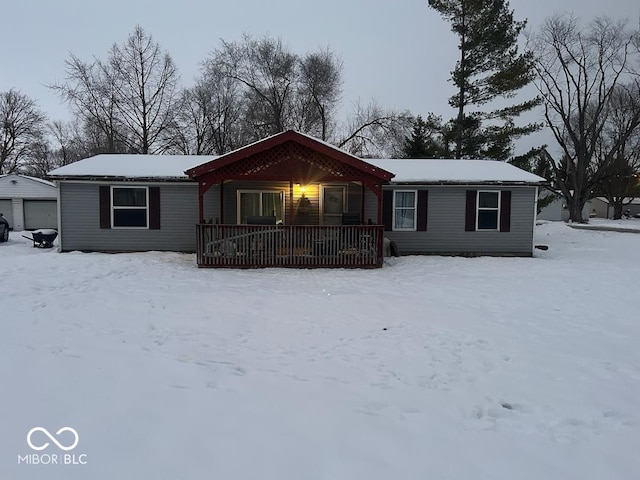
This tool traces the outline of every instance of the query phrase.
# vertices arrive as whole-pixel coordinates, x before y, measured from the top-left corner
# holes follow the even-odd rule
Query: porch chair
[[[251,235],[249,247],[253,255],[264,256],[264,255],[271,256],[276,254],[276,246],[275,231],[257,231]],[[273,216],[247,216],[247,225],[276,226],[276,217],[272,215]]]
[[[247,216],[247,225],[276,225],[276,216]]]
[[[359,253],[361,241],[361,231],[358,229],[341,230],[341,236],[339,250],[344,253]],[[344,212],[342,216],[341,226],[357,226],[361,225],[360,212]]]

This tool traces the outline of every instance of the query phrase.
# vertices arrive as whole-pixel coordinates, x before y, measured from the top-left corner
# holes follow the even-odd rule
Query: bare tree
[[[83,127],[78,120],[68,122],[58,121],[52,122],[49,126],[49,135],[52,140],[51,149],[51,155],[54,159],[55,167],[64,166],[90,156],[100,153],[100,147],[101,141],[92,141],[93,136],[90,131],[86,126]]]
[[[168,130],[174,121],[178,78],[177,68],[168,53],[162,51],[158,43],[138,25],[122,46],[114,44],[109,51],[106,62],[95,58],[90,64],[72,55],[66,62],[67,80],[50,86],[71,105],[75,113],[86,121],[89,127],[100,130],[107,142],[103,149],[107,154],[125,151],[139,153],[162,153],[170,143]]]
[[[49,85],[62,99],[70,104],[76,117],[82,119],[87,126],[100,132],[101,143],[98,148],[99,153],[121,153],[127,150],[123,143],[124,133],[124,128],[119,117],[117,109],[116,77],[110,66],[96,59],[91,63],[84,62],[72,54],[66,62],[67,82]]]
[[[166,147],[166,131],[174,120],[178,76],[177,69],[169,54],[162,51],[158,43],[138,25],[122,46],[113,45],[109,54],[109,63],[116,79],[115,85],[118,113],[126,127],[128,143],[131,151],[138,153],[161,153]]]
[[[327,48],[300,56],[289,49],[280,38],[262,37],[256,38],[246,34],[239,42],[221,42],[221,46],[213,52],[204,64],[201,84],[207,88],[211,99],[211,124],[216,134],[216,143],[221,154],[229,149],[230,140],[237,147],[290,128],[328,140],[335,131],[337,107],[340,101],[342,78],[342,61]]]
[[[206,64],[209,69],[217,71],[224,77],[234,80],[243,86],[245,105],[245,120],[257,134],[258,139],[284,130],[288,127],[291,116],[297,71],[297,56],[290,51],[279,38],[275,39],[265,36],[257,39],[245,34],[240,42],[222,42],[222,46],[214,52]]]
[[[0,93],[0,174],[5,174],[15,172],[28,163],[36,156],[44,143],[44,134],[46,117],[38,108],[35,101],[16,90],[11,89],[7,92]]]
[[[382,155],[382,152],[393,152],[399,155],[405,137],[410,129],[410,115],[383,109],[374,101],[365,106],[357,103],[348,121],[343,125],[338,124],[337,115],[342,89],[342,60],[327,48],[311,52],[303,56],[291,52],[280,39],[274,39],[267,36],[256,38],[246,35],[238,42],[222,42],[221,47],[213,51],[204,64],[197,97],[197,114],[208,121],[203,123],[202,135],[213,140],[215,153],[221,154],[289,128],[312,135],[362,156]]]
[[[314,135],[323,140],[328,140],[334,132],[335,124],[335,113],[341,97],[342,81],[341,74],[343,65],[341,60],[327,48],[316,52],[309,53],[299,61],[298,100],[299,123],[298,130]]]
[[[188,155],[193,154],[198,155],[211,153],[211,134],[207,124],[207,119],[209,108],[209,98],[205,95],[201,95],[202,90],[197,87],[190,89],[185,89],[182,93],[176,111],[174,122],[170,129],[171,143],[169,151]]]
[[[244,137],[251,137],[244,130],[243,113],[244,103],[240,84],[234,80],[225,76],[218,70],[216,64],[209,64],[202,77],[193,88],[184,91],[182,97],[176,121],[175,135],[177,150],[183,153],[206,154],[224,154],[253,140],[244,141]]]
[[[621,219],[624,207],[630,203],[634,197],[640,196],[640,128],[634,129],[632,133],[627,135],[629,127],[640,107],[640,90],[636,84],[618,86],[614,92],[611,99],[610,113],[608,117],[596,150],[596,165],[601,167],[602,176],[595,186],[596,193],[605,197],[614,210],[614,219]],[[606,157],[612,150],[612,146],[617,146],[610,159]]]
[[[354,109],[343,130],[343,134],[335,140],[332,143],[354,155],[365,158],[384,157],[404,157],[403,150],[405,138],[410,134],[413,124],[413,119],[409,113],[383,109],[374,100],[363,106],[360,102],[354,104]]]
[[[640,109],[634,109],[615,141],[602,151],[595,162],[600,139],[610,114],[612,98],[616,89],[626,76],[633,36],[624,23],[602,18],[595,19],[586,29],[582,29],[577,19],[568,15],[556,15],[546,21],[538,33],[530,37],[530,44],[536,55],[535,67],[538,77],[536,85],[544,101],[545,119],[563,153],[560,160],[555,160],[547,153],[549,161],[553,167],[555,180],[567,203],[571,221],[583,222],[582,210],[594,187],[605,174],[607,166],[611,163],[620,147],[640,124]]]

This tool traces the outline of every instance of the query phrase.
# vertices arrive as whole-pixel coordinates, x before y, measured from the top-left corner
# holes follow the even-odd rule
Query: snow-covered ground
[[[193,255],[171,253],[107,254],[66,253],[31,248],[31,243],[12,232],[9,243],[0,246],[0,479],[270,479],[373,479],[410,479],[607,480],[640,478],[640,295],[632,293],[640,278],[640,239],[637,234],[575,230],[559,222],[537,226],[536,242],[550,246],[532,258],[479,258],[409,257],[389,260],[381,270],[197,270]],[[86,465],[26,465],[18,456],[53,454],[72,454]],[[63,426],[75,428],[80,439],[76,449],[64,453],[40,431],[30,437],[35,447],[52,444],[39,452],[27,447],[27,431],[42,426],[65,448],[75,440],[70,432],[54,433]]]
[[[588,228],[593,229],[608,229],[623,230],[640,231],[640,218],[623,218],[618,220],[595,218],[590,218],[588,224],[574,224],[575,227],[586,229]]]

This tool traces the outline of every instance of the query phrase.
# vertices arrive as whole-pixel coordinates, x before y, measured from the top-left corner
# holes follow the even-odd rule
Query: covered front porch
[[[287,131],[228,154],[187,171],[188,176],[198,181],[199,213],[196,248],[198,267],[340,267],[369,268],[382,266],[383,229],[382,222],[382,185],[390,180],[393,175],[329,145],[294,131]]]
[[[383,228],[379,225],[327,226],[309,225],[231,225],[197,224],[197,257],[199,267],[231,267],[242,268],[265,267],[294,267],[307,268],[330,267],[361,268],[374,268],[382,266],[382,250]]]

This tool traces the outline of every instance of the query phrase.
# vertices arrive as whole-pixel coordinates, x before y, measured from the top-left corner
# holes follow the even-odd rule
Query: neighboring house
[[[610,219],[614,217],[614,208],[605,197],[596,197],[591,200],[594,212],[596,217]],[[640,213],[640,198],[632,198],[629,204],[629,200],[628,198],[624,201],[623,212],[629,210],[630,215],[634,216]]]
[[[0,211],[4,216],[13,230],[32,230],[42,228],[57,228],[57,190],[55,184],[45,180],[20,174],[0,175]]]
[[[547,190],[541,194],[541,198],[555,197],[555,199],[549,204],[544,207],[537,216],[538,220],[557,221],[561,221],[568,222],[570,218],[569,212],[566,201],[561,194],[555,194]],[[587,219],[593,216],[591,201],[590,200],[585,203],[582,212],[583,219]]]
[[[546,180],[503,162],[472,160],[363,160],[314,138],[289,130],[219,157],[193,156],[99,155],[49,172],[60,188],[60,250],[119,251],[165,250],[197,252],[198,266],[227,266],[374,267],[382,265],[383,236],[395,242],[401,254],[532,255],[537,189]]]

